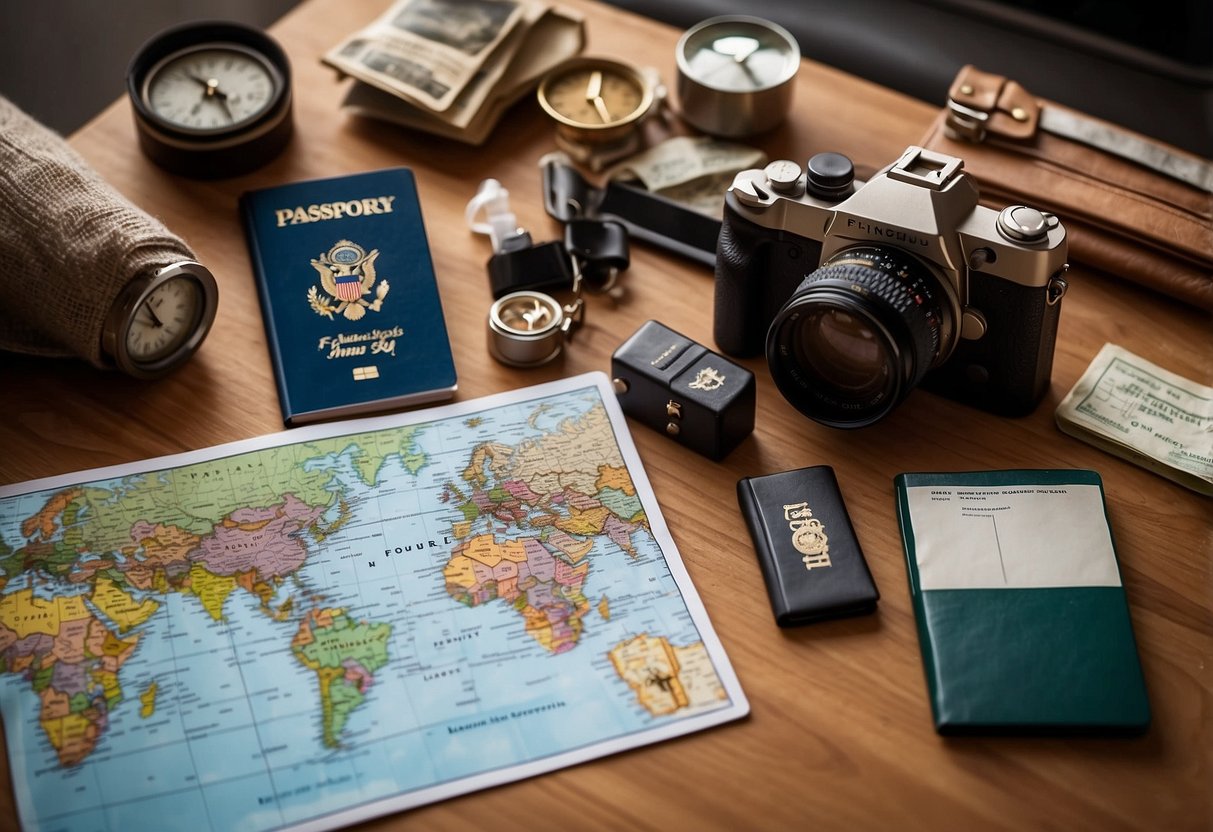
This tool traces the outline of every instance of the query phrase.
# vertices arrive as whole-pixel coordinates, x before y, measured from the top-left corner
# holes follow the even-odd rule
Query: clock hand
[[[591,75],[587,87],[585,97],[587,101],[593,101],[601,97],[602,79],[602,75],[601,71],[594,70]]]
[[[604,100],[601,95],[593,97],[592,101],[599,116],[604,123],[609,123],[612,119]]]
[[[757,40],[752,40],[746,46],[739,48],[733,57],[738,64],[743,64],[759,49],[759,44]]]
[[[228,98],[227,94],[219,89],[219,81],[214,78],[206,79],[191,74],[188,77],[205,88],[204,97],[214,97],[224,101]]]
[[[739,64],[743,63],[760,48],[760,42],[755,38],[740,36],[721,37],[712,42],[711,49],[719,54],[730,57]]]
[[[236,120],[228,102],[229,95],[218,88],[219,81],[213,78],[205,79],[191,74],[188,77],[204,87],[203,97],[217,99],[231,123],[237,121]]]
[[[153,324],[153,326],[159,328],[163,326],[163,322],[158,318],[149,302],[145,302],[141,308],[147,312]]]

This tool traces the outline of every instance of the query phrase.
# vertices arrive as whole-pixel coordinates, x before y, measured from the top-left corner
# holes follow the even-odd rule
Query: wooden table
[[[633,435],[677,544],[752,703],[752,716],[743,722],[368,823],[366,829],[703,828],[1210,829],[1213,824],[1213,528],[1209,500],[1058,432],[1052,411],[1103,344],[1111,341],[1185,376],[1213,384],[1209,317],[1125,283],[1077,268],[1064,304],[1051,389],[1034,415],[1002,419],[920,391],[879,425],[851,432],[825,428],[800,416],[775,390],[762,360],[746,362],[759,378],[755,434],[718,465],[637,424]],[[530,100],[514,109],[489,143],[479,150],[339,114],[343,89],[317,58],[340,37],[379,15],[388,0],[309,0],[272,28],[294,61],[297,134],[284,156],[246,178],[207,183],[175,178],[154,167],[138,152],[128,105],[120,100],[71,138],[71,143],[119,190],[185,237],[221,282],[221,302],[214,330],[194,361],[169,379],[144,384],[77,363],[3,356],[0,482],[13,482],[209,446],[282,429],[258,305],[236,209],[237,196],[246,189],[404,164],[416,171],[459,376],[461,400],[592,370],[605,370],[622,339],[650,317],[711,345],[713,280],[708,270],[636,243],[623,303],[592,297],[586,324],[561,362],[536,370],[509,369],[490,359],[484,345],[488,244],[465,229],[462,209],[482,179],[495,176],[510,189],[521,224],[545,240],[559,233],[541,207],[537,159],[552,147],[552,132]],[[1139,739],[941,739],[932,726],[892,497],[892,477],[902,471],[992,469],[1012,467],[1080,467],[1101,471],[1154,716],[1149,734]],[[882,597],[877,614],[786,631],[776,628],[733,488],[737,478],[821,463],[834,465]],[[792,119],[761,142],[771,157],[800,159],[834,148],[873,168],[890,161],[922,135],[935,108],[806,60],[798,82]],[[588,14],[589,51],[655,65],[672,83],[676,30],[620,11],[571,0]],[[1,757],[0,828],[17,826],[7,760]]]

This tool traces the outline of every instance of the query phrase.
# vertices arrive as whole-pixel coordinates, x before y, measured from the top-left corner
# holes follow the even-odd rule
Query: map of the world
[[[593,374],[440,409],[308,428],[168,458],[0,488],[0,704],[22,824],[30,830],[328,828],[708,727],[746,714],[748,706],[668,534],[605,376]]]

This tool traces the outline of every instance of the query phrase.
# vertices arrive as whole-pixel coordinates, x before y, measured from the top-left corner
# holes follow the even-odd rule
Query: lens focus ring
[[[917,353],[926,357],[925,365],[921,368],[924,373],[939,350],[939,314],[936,293],[929,285],[930,278],[925,269],[915,264],[908,268],[904,263],[895,271],[853,260],[850,256],[846,259],[830,261],[807,278],[801,289],[809,288],[812,284],[834,281],[844,282],[865,290],[875,299],[887,305],[909,331],[909,336],[918,348]]]
[[[890,411],[921,379],[934,362],[939,351],[941,311],[937,299],[941,294],[933,274],[915,259],[896,249],[864,247],[840,252],[807,277],[776,316],[768,333],[767,354],[773,377],[784,396],[810,418],[836,427],[856,427],[873,423]]]

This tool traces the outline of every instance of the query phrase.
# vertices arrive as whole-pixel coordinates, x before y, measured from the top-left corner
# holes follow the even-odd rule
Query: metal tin
[[[488,349],[495,359],[510,366],[523,367],[539,366],[557,357],[563,348],[565,315],[559,303],[549,295],[533,291],[520,291],[503,296],[491,305],[488,318]]]
[[[729,138],[748,136],[772,129],[783,121],[790,107],[795,77],[800,65],[800,50],[795,38],[784,28],[772,22],[751,16],[730,15],[707,19],[688,29],[681,37],[676,48],[678,96],[682,118],[691,125],[712,135]],[[702,55],[713,55],[713,61],[699,60]],[[744,46],[747,41],[756,43],[755,48]]]

